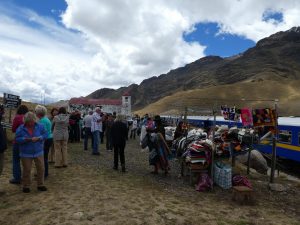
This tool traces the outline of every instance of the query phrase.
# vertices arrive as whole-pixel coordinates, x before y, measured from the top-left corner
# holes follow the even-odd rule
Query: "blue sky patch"
[[[243,52],[249,48],[255,46],[255,42],[253,41],[237,35],[225,34],[218,34],[220,28],[217,23],[200,23],[195,26],[195,30],[191,33],[183,35],[185,41],[190,42],[196,42],[207,47],[205,51],[205,55],[215,55],[223,57],[227,57],[235,55]]]
[[[60,18],[61,13],[66,10],[67,6],[66,2],[63,0],[12,0],[13,3],[21,7],[28,8],[36,12],[38,12],[38,14],[42,16],[51,17],[58,21],[62,20]]]
[[[283,14],[280,12],[276,12],[267,10],[267,12],[266,10],[263,14],[263,21],[275,23],[279,23],[283,22]]]

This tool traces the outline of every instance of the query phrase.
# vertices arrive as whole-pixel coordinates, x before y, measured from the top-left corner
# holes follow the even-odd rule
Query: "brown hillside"
[[[291,82],[289,81],[285,82],[281,81],[244,82],[242,83],[232,84],[215,87],[179,92],[173,95],[164,98],[148,106],[141,110],[136,111],[137,114],[142,115],[146,113],[155,114],[159,114],[180,115],[184,113],[185,106],[186,108],[187,106],[189,115],[198,115],[203,114],[202,109],[211,109],[215,104],[218,110],[220,106],[226,104],[230,106],[245,107],[247,106],[252,107],[273,107],[275,102],[259,101],[243,101],[242,98],[250,100],[257,100],[262,99],[266,100],[270,99],[279,99],[278,106],[280,116],[290,116],[288,115],[300,116],[300,80]]]

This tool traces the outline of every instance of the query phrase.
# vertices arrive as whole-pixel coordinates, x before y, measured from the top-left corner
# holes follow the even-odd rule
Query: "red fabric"
[[[24,115],[18,115],[18,114],[14,117],[12,127],[12,132],[15,133],[18,127],[24,123],[23,119],[24,117]]]
[[[241,110],[241,118],[243,126],[251,126],[253,125],[253,121],[252,112],[249,108],[244,108],[242,109]]]
[[[27,128],[28,131],[31,136],[33,136],[34,129],[32,128]]]
[[[195,185],[196,191],[202,192],[207,190],[211,188],[213,183],[211,179],[208,175],[209,174],[201,174],[198,180],[198,182],[196,186]]]
[[[245,186],[250,188],[251,189],[252,189],[252,185],[248,179],[247,177],[239,175],[235,175],[232,179],[233,186]]]

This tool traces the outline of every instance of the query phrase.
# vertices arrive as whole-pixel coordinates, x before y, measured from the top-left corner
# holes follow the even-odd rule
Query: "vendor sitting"
[[[184,136],[185,132],[183,129],[183,121],[180,121],[177,126],[174,134],[174,140],[176,140],[176,139],[181,137]]]

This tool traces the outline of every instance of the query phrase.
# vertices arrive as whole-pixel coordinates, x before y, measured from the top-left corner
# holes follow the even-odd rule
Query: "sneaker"
[[[30,192],[30,188],[27,188],[23,187],[23,192],[25,193],[29,193]]]
[[[68,165],[63,165],[64,168],[68,167]]]
[[[16,179],[11,179],[10,178],[9,183],[14,184],[21,184],[21,181],[15,180]]]
[[[36,190],[41,191],[47,191],[47,188],[44,186],[40,186],[36,188],[38,189]]]
[[[100,153],[99,152],[96,152],[92,153],[92,155],[100,155]]]

